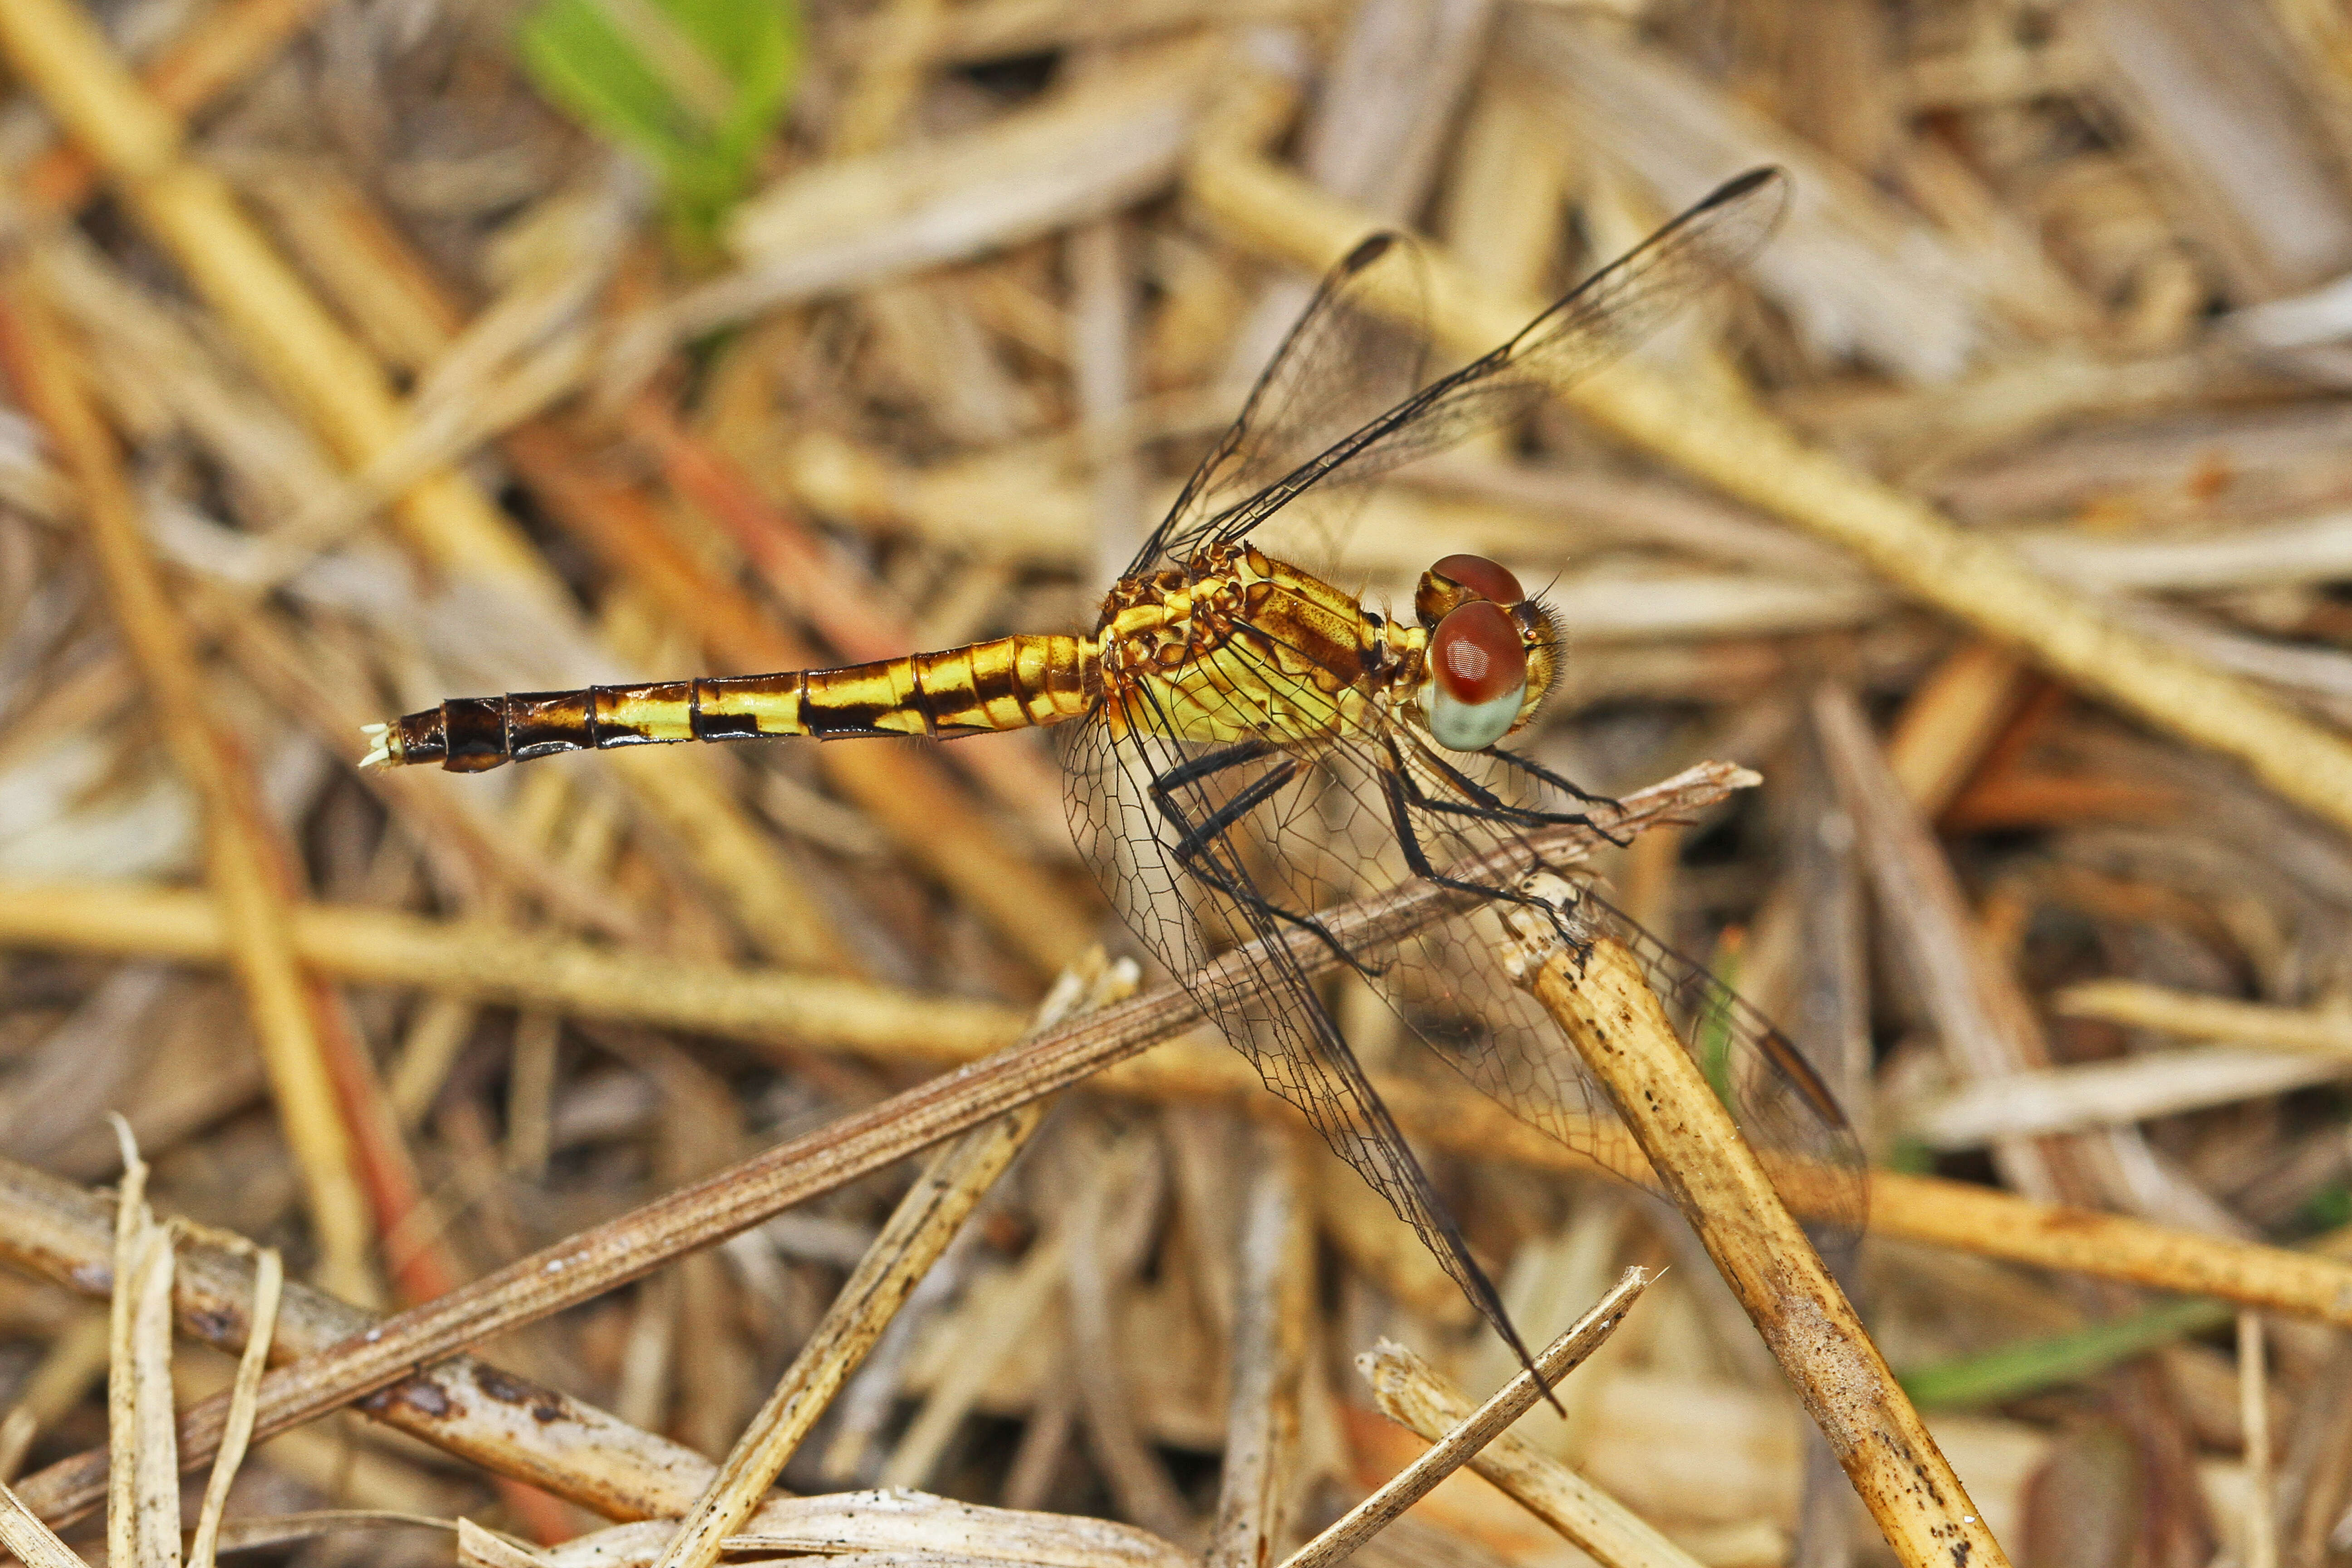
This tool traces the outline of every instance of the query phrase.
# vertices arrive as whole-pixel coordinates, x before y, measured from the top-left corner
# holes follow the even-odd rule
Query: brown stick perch
[[[1559,943],[1548,922],[1522,911],[1510,918],[1526,946],[1507,956],[1515,973],[1559,1023],[1610,1095],[1658,1174],[1790,1377],[1897,1556],[1909,1568],[1968,1568],[2008,1561],[1830,1273],[1670,1024],[1633,956],[1611,938],[1597,936],[1579,952]],[[1539,896],[1572,902],[1574,889],[1551,878]]]

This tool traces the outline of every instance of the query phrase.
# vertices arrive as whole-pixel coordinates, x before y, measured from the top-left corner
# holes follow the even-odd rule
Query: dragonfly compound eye
[[[1429,645],[1430,677],[1423,702],[1433,737],[1450,749],[1473,752],[1491,745],[1505,736],[1517,721],[1527,692],[1528,668],[1527,649],[1517,625],[1496,603],[1475,598],[1448,612],[1431,635]]]
[[[1475,598],[1507,605],[1519,603],[1526,596],[1515,575],[1498,563],[1475,554],[1457,553],[1441,559],[1423,574],[1415,594],[1415,608],[1423,625],[1433,627],[1459,605]]]

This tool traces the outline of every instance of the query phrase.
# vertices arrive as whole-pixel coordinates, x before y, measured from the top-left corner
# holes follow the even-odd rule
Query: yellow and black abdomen
[[[382,728],[371,763],[392,764],[439,763],[450,771],[478,771],[559,752],[679,742],[810,736],[821,739],[899,734],[943,737],[1061,722],[1089,712],[1101,693],[1094,644],[1073,637],[1021,635],[941,651],[844,668],[453,700]]]

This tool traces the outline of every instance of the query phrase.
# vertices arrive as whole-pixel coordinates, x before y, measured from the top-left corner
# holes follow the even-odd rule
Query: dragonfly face
[[[1427,634],[1427,679],[1421,694],[1421,710],[1430,734],[1448,750],[1481,752],[1531,723],[1552,684],[1561,636],[1549,609],[1526,595],[1514,575],[1494,562],[1471,554],[1454,554],[1443,559],[1423,574],[1415,597],[1415,610]]]

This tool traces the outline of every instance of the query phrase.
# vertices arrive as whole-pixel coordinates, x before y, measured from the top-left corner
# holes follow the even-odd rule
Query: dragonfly
[[[1022,634],[851,667],[460,699],[369,729],[371,766],[428,764],[465,773],[564,752],[688,741],[961,735],[1050,725],[1060,738],[1069,825],[1080,853],[1136,938],[1184,984],[1228,1040],[1395,1209],[1524,1363],[1529,1355],[1496,1290],[1386,1106],[1297,945],[1321,946],[1446,1064],[1534,1126],[1588,1153],[1613,1112],[1547,1016],[1494,962],[1507,909],[1534,906],[1578,949],[1606,934],[1633,952],[1750,1136],[1822,1173],[1859,1172],[1858,1150],[1834,1096],[1789,1038],[1697,963],[1679,955],[1580,881],[1572,908],[1533,902],[1517,884],[1544,862],[1530,836],[1559,824],[1590,825],[1595,796],[1505,741],[1533,727],[1561,669],[1567,628],[1501,564],[1472,554],[1445,555],[1421,575],[1408,612],[1378,609],[1264,547],[1263,526],[1307,514],[1334,536],[1365,480],[1524,415],[1547,395],[1625,353],[1759,251],[1788,203],[1786,174],[1768,167],[1736,177],[1567,294],[1495,351],[1423,385],[1419,332],[1393,324],[1415,294],[1420,265],[1411,241],[1386,232],[1365,239],[1328,273],[1227,428],[1104,599],[1090,634]],[[1456,914],[1403,937],[1339,939],[1314,911],[1418,877],[1462,896]],[[1231,947],[1255,953],[1245,973],[1208,962]],[[1859,1213],[1859,1175],[1834,1206]],[[1473,881],[1447,870],[1475,860],[1487,873]]]

